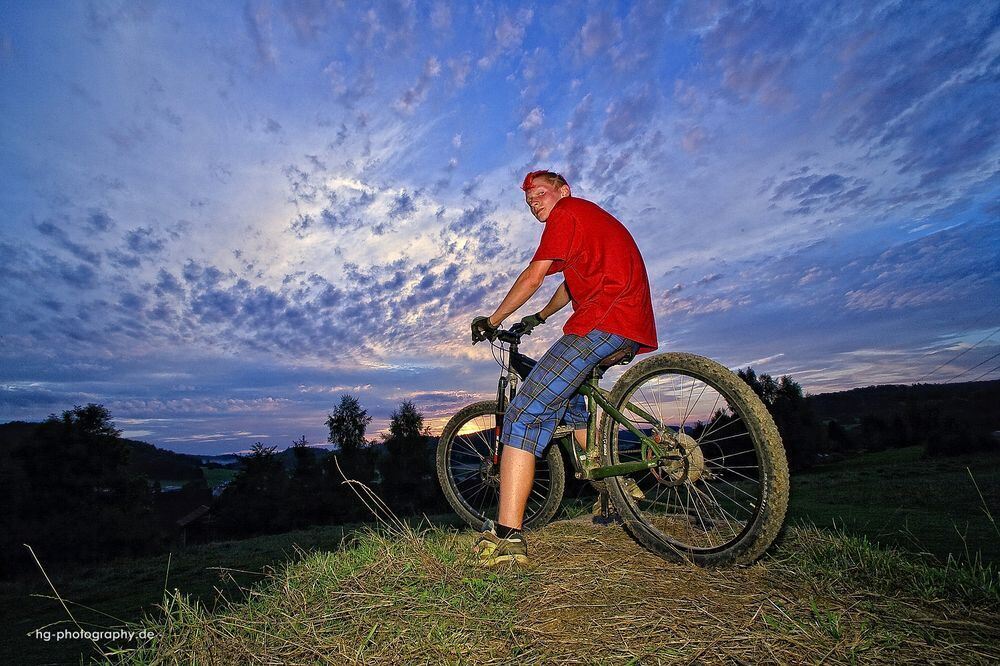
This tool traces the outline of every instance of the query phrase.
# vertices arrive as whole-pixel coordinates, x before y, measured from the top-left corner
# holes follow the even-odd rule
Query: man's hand
[[[473,344],[487,339],[491,341],[496,337],[498,327],[492,324],[487,316],[477,316],[472,322],[471,327]]]
[[[511,327],[511,332],[520,335],[530,335],[532,330],[537,326],[545,323],[546,319],[542,317],[540,312],[523,317],[520,322]]]

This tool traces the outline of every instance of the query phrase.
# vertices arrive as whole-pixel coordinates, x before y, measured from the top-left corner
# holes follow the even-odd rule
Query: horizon
[[[814,394],[804,393],[806,398],[878,388],[895,387],[909,388],[935,386],[961,386],[966,384],[985,383],[1000,381],[1000,379],[989,379],[970,382],[915,383],[911,384],[880,384],[863,386],[840,390]],[[257,441],[243,449],[223,452],[211,453],[192,451],[183,452],[173,451],[177,453],[182,453],[186,455],[206,457],[228,457],[243,456],[252,452],[251,447],[262,442]],[[327,441],[321,443],[315,443],[307,440],[308,448],[332,450],[337,446]],[[273,444],[276,453],[282,453],[294,447],[298,442],[293,441],[283,447],[278,444]],[[385,430],[374,433],[375,437],[366,437],[367,442],[371,445],[381,445],[379,439]],[[152,444],[143,440],[130,437],[123,433],[121,438],[146,444]],[[26,423],[22,421],[8,421],[0,425],[10,425],[14,423]],[[439,437],[441,432],[430,432],[426,436]],[[112,422],[114,425],[114,415],[112,414]],[[30,425],[37,422],[26,422]],[[156,447],[169,451],[173,450]],[[49,416],[57,416],[56,413]]]
[[[575,195],[597,202],[626,224],[646,259],[661,350],[689,351],[774,376],[790,375],[810,395],[883,384],[944,383],[1000,379],[1000,116],[996,113],[1000,10],[996,2],[852,7],[800,1],[773,8],[712,3],[631,2],[582,7],[575,3],[305,3],[253,0],[200,7],[166,3],[0,3],[6,20],[0,30],[0,225],[0,276],[8,289],[0,309],[0,421],[35,421],[89,401],[106,405],[124,436],[180,453],[215,455],[261,443],[282,449],[303,434],[313,445],[326,441],[325,419],[344,393],[354,394],[374,419],[367,435],[376,438],[402,400],[412,400],[435,434],[461,406],[495,395],[497,370],[487,348],[469,345],[469,324],[475,315],[490,314],[532,254],[542,228],[527,211],[519,185],[526,171],[547,167],[566,175]],[[535,358],[558,336],[569,309],[536,331],[523,350]],[[539,309],[559,283],[553,276],[506,326]]]

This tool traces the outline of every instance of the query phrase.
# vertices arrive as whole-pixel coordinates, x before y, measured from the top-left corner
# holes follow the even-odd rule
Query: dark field
[[[1000,534],[994,520],[1000,520],[1000,453],[995,453],[924,459],[919,446],[867,454],[819,467],[810,472],[792,476],[791,499],[787,522],[793,524],[805,522],[822,527],[835,527],[849,534],[865,536],[872,541],[919,553],[929,553],[943,562],[950,556],[963,561],[974,561],[979,557],[983,563],[1000,564]]]

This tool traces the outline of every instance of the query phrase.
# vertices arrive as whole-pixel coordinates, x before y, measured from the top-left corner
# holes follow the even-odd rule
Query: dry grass
[[[712,571],[669,563],[643,550],[618,527],[597,527],[582,519],[555,523],[528,537],[534,565],[526,570],[481,571],[467,555],[473,534],[429,530],[419,535],[411,530],[364,533],[339,552],[311,554],[275,573],[268,584],[255,589],[247,601],[210,614],[176,594],[165,601],[165,617],[149,625],[158,635],[139,649],[110,656],[115,662],[160,664],[475,663],[833,663],[995,663],[1000,660],[1000,599],[993,570],[985,570],[987,586],[977,586],[976,574],[942,598],[934,585],[916,585],[892,568],[911,573],[929,565],[911,564],[901,555],[855,544],[816,529],[793,528],[773,557],[753,566]],[[896,580],[873,584],[884,575],[898,575]]]

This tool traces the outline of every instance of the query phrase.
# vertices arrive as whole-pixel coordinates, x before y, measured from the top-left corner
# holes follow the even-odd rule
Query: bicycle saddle
[[[629,363],[634,359],[636,352],[630,347],[616,351],[599,362],[597,367],[599,368],[606,369],[619,364],[625,365]]]

